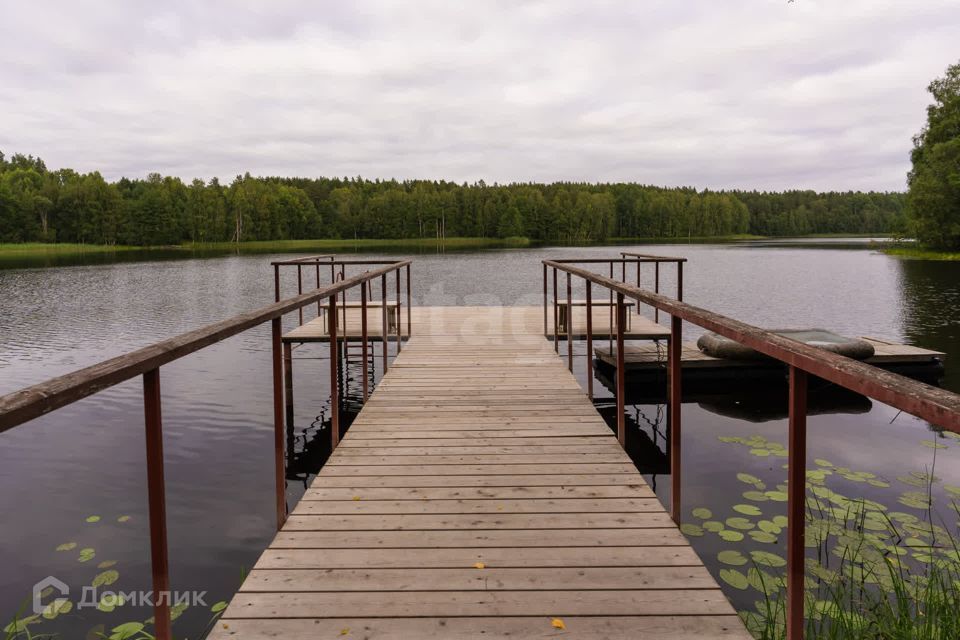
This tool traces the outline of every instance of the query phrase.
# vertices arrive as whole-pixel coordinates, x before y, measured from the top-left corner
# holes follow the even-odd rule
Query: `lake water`
[[[115,590],[150,589],[141,385],[138,380],[125,383],[0,436],[0,627],[14,618],[36,581],[51,574],[68,583],[74,595],[106,569],[119,572]],[[269,327],[258,328],[162,368],[171,580],[177,590],[205,591],[208,605],[229,598],[274,533]],[[255,255],[30,268],[5,263],[0,273],[0,395],[273,301],[271,255]],[[945,386],[960,392],[960,263],[905,261],[874,252],[866,243],[807,242],[635,247],[643,252],[685,256],[685,300],[744,321],[768,327],[823,327],[842,334],[886,338],[948,352]],[[925,512],[903,505],[904,493],[918,489],[905,480],[935,470],[934,494],[944,526],[954,531],[958,525],[946,502],[960,482],[960,442],[934,434],[925,423],[863,398],[828,398],[830,390],[812,390],[832,411],[809,418],[808,457],[831,465],[827,485],[839,494],[865,497],[923,518]],[[777,443],[786,441],[785,404],[781,392],[744,386],[735,397],[696,398],[684,404],[684,509],[710,508],[713,521],[739,516],[732,508],[760,482],[775,495],[755,505],[767,520],[786,511],[774,487],[786,477]],[[589,247],[391,256],[364,254],[365,259],[412,257],[414,305],[541,305],[541,259],[561,257],[608,257],[627,247]],[[328,409],[327,361],[315,359],[325,347],[305,347],[297,366],[295,450],[288,472],[288,498],[292,507],[325,454],[318,432]],[[662,499],[668,500],[669,479],[650,446],[663,447],[663,405],[628,405],[631,451]],[[30,629],[82,638],[89,629],[149,618],[150,610],[126,607],[108,614],[85,608]],[[717,576],[723,566],[715,557],[723,549],[764,550],[783,555],[785,542],[732,541],[691,528],[693,544]],[[200,638],[211,621],[209,607],[191,607],[174,625],[177,637]],[[758,593],[724,584],[737,607],[750,608]],[[598,406],[612,421],[609,393],[598,383]],[[673,268],[663,267],[662,291],[673,292]],[[739,472],[758,480],[749,487],[735,476]],[[686,338],[698,335],[696,327],[685,327]],[[57,552],[57,546],[76,542],[77,547]],[[576,366],[583,382],[583,357]]]

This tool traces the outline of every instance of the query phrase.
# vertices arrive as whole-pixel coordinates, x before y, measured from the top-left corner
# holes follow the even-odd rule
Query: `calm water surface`
[[[113,560],[120,577],[113,587],[125,591],[150,588],[141,392],[139,381],[131,381],[0,436],[0,627],[14,617],[37,580],[52,574],[69,584],[75,595],[102,570],[96,564]],[[273,535],[271,384],[268,326],[241,335],[163,368],[162,377],[171,576],[176,589],[207,591],[207,605],[229,597]],[[0,270],[0,395],[272,301],[271,255]],[[642,251],[689,257],[684,280],[686,301],[765,327],[823,327],[844,334],[887,338],[948,352],[946,387],[960,390],[960,263],[903,261],[862,248],[822,244],[643,246]],[[810,418],[809,456],[889,479],[891,488],[834,477],[832,487],[889,504],[911,486],[898,486],[895,477],[935,468],[942,485],[960,485],[960,442],[937,437],[926,424],[863,398],[832,398],[827,390],[811,392],[829,412]],[[784,480],[783,457],[749,455],[748,447],[718,441],[718,437],[761,437],[786,443],[785,404],[781,392],[744,387],[737,396],[691,398],[684,406],[684,507],[710,507],[722,521],[745,488],[734,475],[746,471],[772,486]],[[615,255],[618,249],[592,247],[384,257],[413,257],[413,303],[428,305],[540,305],[541,258]],[[320,390],[329,388],[322,347],[305,347],[297,365],[294,451],[288,470],[288,500],[292,507],[326,453],[319,433],[330,406]],[[661,462],[665,429],[662,404],[630,405],[630,449],[663,500],[669,499],[669,477]],[[31,627],[36,632],[59,632],[65,638],[82,637],[92,628],[148,618],[152,611],[130,608],[109,614],[88,610]],[[210,610],[194,606],[175,623],[178,637],[200,638],[210,623]],[[715,572],[717,552],[731,546],[713,535],[693,537],[694,545]],[[727,588],[737,607],[750,607],[757,594]],[[786,511],[784,503],[761,504],[766,518]],[[672,269],[664,267],[663,291],[672,292]],[[597,406],[611,419],[609,398],[599,397]],[[935,440],[949,447],[933,450],[920,442]],[[80,548],[93,549],[94,556],[81,563]],[[76,541],[77,548],[56,552],[58,545]],[[762,548],[783,553],[782,541]],[[585,362],[579,358],[577,374],[583,379]],[[696,337],[698,328],[687,326],[685,336]],[[940,482],[933,491],[945,501]],[[945,522],[955,529],[955,514]]]

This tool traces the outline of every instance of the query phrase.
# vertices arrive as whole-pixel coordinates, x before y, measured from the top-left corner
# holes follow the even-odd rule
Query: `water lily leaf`
[[[762,482],[763,481],[759,478],[750,474],[741,472],[736,475],[737,479],[744,483],[754,485]]]
[[[119,578],[119,574],[117,570],[109,569],[95,576],[92,582],[92,586],[97,587],[111,585],[115,583]]]
[[[926,510],[930,505],[928,495],[924,492],[906,492],[898,497],[898,502],[906,506]]]
[[[766,491],[765,496],[769,499],[778,502],[786,502],[788,499],[788,494],[784,491]]]
[[[743,540],[745,536],[741,532],[729,529],[725,529],[718,532],[719,537],[724,540],[728,542],[738,542]]]
[[[777,542],[777,537],[771,533],[765,532],[761,530],[753,530],[748,532],[750,536],[754,541],[767,544],[771,544]]]
[[[944,485],[943,487],[945,491],[954,497],[960,498],[960,487],[951,485]]]
[[[760,502],[767,501],[768,497],[762,491],[752,490],[751,491],[747,491],[742,494],[743,498],[753,501]]]
[[[767,457],[771,455],[771,451],[767,449],[757,448],[753,448],[748,451],[752,455],[760,457]]]
[[[813,461],[816,465],[821,467],[830,468],[834,466],[830,461],[821,458],[817,458]]]
[[[743,517],[732,517],[726,519],[725,524],[729,527],[735,529],[747,530],[752,529],[755,527],[754,523]]]
[[[98,563],[97,567],[101,569],[106,569],[116,565],[118,561],[111,560],[107,560],[109,561],[105,561]]]
[[[755,589],[767,595],[776,593],[781,583],[770,574],[755,567],[751,567],[747,573],[748,583]]]
[[[746,556],[739,552],[731,549],[717,553],[717,559],[724,564],[728,564],[737,567],[741,567],[749,562]]]
[[[129,622],[117,626],[113,628],[110,637],[109,635],[109,640],[126,640],[133,637],[141,632],[146,626],[140,622]]]
[[[51,620],[55,619],[58,615],[69,613],[72,609],[74,604],[70,601],[65,599],[58,599],[45,606],[42,612],[42,616],[46,619]]]
[[[786,565],[786,560],[776,554],[766,551],[756,550],[749,553],[754,562],[761,565],[772,567],[782,567]]]
[[[117,522],[123,523],[129,521],[132,517],[128,515],[123,515],[117,518]]]
[[[88,517],[84,520],[88,523],[95,523],[100,521],[101,517],[97,515],[92,515]]]
[[[707,521],[702,524],[703,529],[712,533],[716,533],[724,529],[723,523],[716,521]]]
[[[725,443],[742,443],[744,439],[739,437],[723,436],[718,436],[718,440]]]
[[[736,569],[729,569],[725,568],[720,570],[720,578],[729,585],[739,590],[746,590],[749,585],[749,581],[745,575]]]
[[[761,510],[757,507],[753,505],[743,504],[733,505],[733,510],[739,513],[749,516],[758,516],[762,514]]]
[[[218,613],[224,610],[227,606],[227,601],[220,601],[212,605],[210,609],[212,613]]]
[[[73,549],[78,546],[76,542],[68,542],[60,545],[56,547],[56,551],[68,551]]]
[[[125,601],[122,595],[115,593],[107,593],[102,596],[97,606],[97,609],[103,612],[109,613],[114,611],[118,607],[122,606],[125,602]]]
[[[924,440],[919,443],[923,446],[933,449],[947,449],[948,446],[929,440]]]
[[[879,479],[868,479],[866,482],[872,486],[883,488],[887,488],[891,486],[889,482]]]
[[[712,511],[703,507],[699,507],[692,510],[692,515],[697,518],[704,520],[708,520],[713,516]]]
[[[30,616],[20,619],[14,621],[5,626],[3,630],[6,634],[20,633],[24,632],[27,628],[28,625],[39,622],[40,614],[35,614]]]
[[[95,557],[95,549],[91,548],[85,548],[80,550],[80,554],[78,560],[81,562],[87,562]]]
[[[778,534],[782,532],[782,527],[778,525],[774,522],[770,520],[762,520],[757,523],[759,529],[767,533],[774,534]]]
[[[701,526],[690,523],[684,523],[680,525],[680,529],[685,535],[695,537],[699,537],[704,535],[704,531]]]

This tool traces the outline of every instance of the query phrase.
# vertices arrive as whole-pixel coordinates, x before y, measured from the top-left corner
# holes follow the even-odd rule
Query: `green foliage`
[[[69,169],[50,172],[40,159],[17,154],[7,162],[0,153],[0,242],[69,242],[102,245],[151,246],[328,238],[358,240],[366,239],[529,238],[538,242],[583,243],[619,238],[676,239],[771,235],[886,233],[901,227],[903,194],[875,193],[818,193],[807,191],[780,193],[698,191],[690,188],[663,188],[634,184],[594,184],[576,183],[488,185],[482,181],[470,185],[439,181],[374,181],[357,178],[292,178],[239,176],[228,186],[194,179],[189,185],[177,178],[151,174],[144,180],[105,181],[99,173],[79,174]]]
[[[908,209],[916,237],[921,243],[933,249],[951,251],[960,250],[960,63],[948,67],[944,76],[933,81],[927,88],[935,102],[927,108],[927,124],[915,138],[911,155],[913,166],[909,176]]]

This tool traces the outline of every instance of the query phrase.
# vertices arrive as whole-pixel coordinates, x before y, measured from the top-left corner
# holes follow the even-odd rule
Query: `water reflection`
[[[942,386],[956,392],[960,392],[960,371],[954,359],[960,350],[960,262],[916,260],[898,260],[899,286],[902,298],[902,331],[908,343],[948,353]]]

